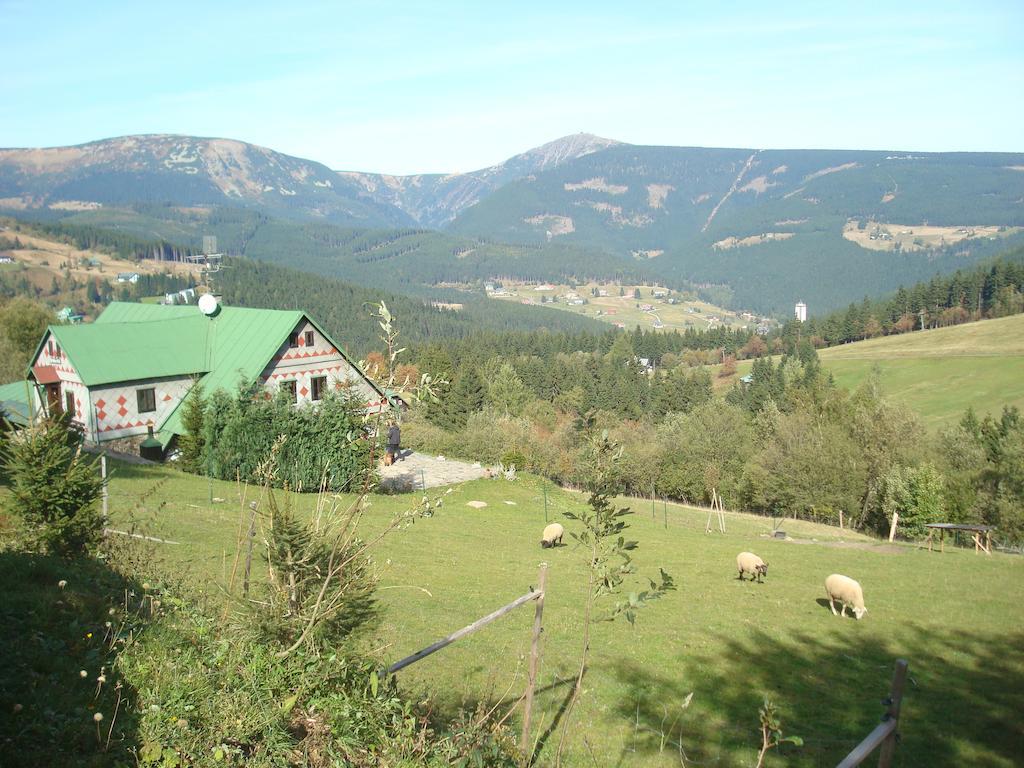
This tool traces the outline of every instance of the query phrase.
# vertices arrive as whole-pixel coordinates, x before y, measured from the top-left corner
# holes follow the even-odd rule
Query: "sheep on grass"
[[[833,615],[845,615],[846,606],[850,606],[857,620],[861,619],[867,611],[865,606],[862,587],[857,581],[846,576],[838,574],[831,574],[825,581],[826,590]],[[834,604],[837,599],[841,604],[841,611],[837,612]]]
[[[762,577],[767,577],[767,572],[768,564],[762,560],[759,556],[750,552],[742,552],[737,556],[736,560],[739,573],[738,579],[744,580],[744,573],[750,573],[752,582],[755,578],[760,584],[762,581]]]
[[[558,523],[551,523],[544,528],[541,543],[542,548],[554,547],[561,544],[564,533],[564,527]]]

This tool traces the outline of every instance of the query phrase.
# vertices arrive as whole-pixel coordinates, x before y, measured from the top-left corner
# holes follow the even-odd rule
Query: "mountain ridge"
[[[456,218],[460,213],[505,184],[558,166],[564,163],[624,143],[587,133],[564,136],[513,156],[502,162],[488,167],[464,173],[395,175],[370,172],[337,170],[339,175],[361,185],[366,194],[379,202],[391,205],[410,215],[417,223],[430,227],[441,227]]]

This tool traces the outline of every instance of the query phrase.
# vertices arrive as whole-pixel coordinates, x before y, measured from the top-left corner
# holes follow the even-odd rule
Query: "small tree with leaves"
[[[4,505],[10,514],[24,521],[30,545],[41,551],[62,554],[76,554],[84,551],[101,538],[104,521],[96,505],[102,491],[102,480],[97,468],[98,458],[86,459],[70,434],[65,419],[41,421],[12,438],[7,438],[2,452],[11,491]]]
[[[185,471],[197,474],[205,474],[207,469],[204,457],[205,438],[203,429],[204,425],[204,414],[207,406],[207,402],[201,385],[196,382],[190,390],[183,405],[182,422],[185,432],[177,441],[181,452],[180,463],[181,468]]]
[[[789,743],[795,746],[802,746],[803,742],[802,738],[798,736],[783,736],[781,720],[771,699],[765,698],[763,705],[759,711],[762,739],[762,743],[755,768],[762,768],[766,754],[771,749],[779,747],[782,743]]]
[[[632,553],[637,549],[639,542],[625,539],[624,533],[628,527],[627,517],[632,514],[630,508],[620,508],[615,503],[615,498],[622,490],[622,481],[617,467],[623,451],[604,431],[598,438],[591,438],[587,487],[589,491],[588,508],[578,513],[567,511],[564,515],[579,525],[580,531],[570,531],[570,535],[586,553],[588,569],[588,583],[585,597],[582,645],[578,671],[573,692],[563,720],[563,727],[555,759],[555,766],[561,765],[561,757],[573,709],[580,696],[590,648],[590,633],[592,624],[598,621],[613,621],[622,616],[632,625],[639,610],[675,588],[672,577],[660,568],[658,580],[646,579],[648,588],[623,595],[627,582],[638,579]],[[613,597],[614,602],[608,611],[600,615],[594,615],[597,601]]]

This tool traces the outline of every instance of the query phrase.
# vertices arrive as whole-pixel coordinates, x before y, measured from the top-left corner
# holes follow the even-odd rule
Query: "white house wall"
[[[88,436],[92,439],[104,441],[145,434],[149,425],[157,428],[186,395],[195,381],[192,376],[151,379],[94,387],[90,392],[91,415],[96,426],[95,433]],[[154,387],[156,412],[139,413],[137,390]]]
[[[311,378],[319,376],[327,376],[327,392],[334,392],[350,385],[371,408],[380,406],[380,395],[367,383],[363,377],[323,335],[309,322],[303,321],[295,329],[298,333],[298,346],[293,348],[285,341],[263,372],[262,377],[268,389],[276,392],[285,381],[295,380],[298,404],[307,404],[311,402],[312,389]],[[313,345],[308,347],[305,342],[306,332],[313,332]]]
[[[88,390],[82,382],[76,370],[63,349],[49,331],[45,336],[41,350],[36,359],[32,361],[32,366],[53,366],[60,380],[60,404],[63,409],[66,404],[66,392],[72,392],[75,399],[75,411],[72,415],[72,420],[87,430],[92,429],[88,409]],[[43,410],[45,396],[41,397],[38,388],[33,387],[35,401],[34,405],[37,412]],[[51,354],[51,342],[60,350],[58,354]]]

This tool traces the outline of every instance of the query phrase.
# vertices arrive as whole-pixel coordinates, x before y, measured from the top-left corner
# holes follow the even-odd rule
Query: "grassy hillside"
[[[591,662],[568,750],[568,765],[670,766],[686,761],[752,766],[760,741],[756,711],[766,694],[778,704],[786,732],[803,736],[805,747],[785,751],[786,766],[832,765],[877,724],[895,657],[908,658],[912,681],[908,689],[898,757],[899,765],[1014,765],[1024,746],[1018,714],[1024,706],[1023,612],[1016,597],[1024,587],[1024,564],[1019,558],[954,551],[941,555],[906,546],[881,546],[858,535],[808,523],[783,523],[793,541],[769,539],[770,519],[727,513],[727,534],[705,535],[705,511],[658,503],[652,519],[650,502],[639,500],[630,533],[642,542],[636,561],[643,571],[663,566],[675,577],[679,590],[642,612],[636,626],[600,623],[594,628]],[[515,483],[485,479],[454,488],[436,515],[386,540],[375,554],[382,571],[383,625],[366,643],[388,660],[400,658],[526,592],[543,560],[550,564],[540,687],[534,731],[539,738],[538,765],[550,765],[578,651],[584,557],[571,545],[542,552],[537,543],[546,518],[541,487],[526,476]],[[230,572],[243,503],[235,485],[184,476],[168,468],[119,466],[110,488],[116,524],[126,525],[130,509],[146,532],[178,543],[152,546],[152,560],[207,585],[216,600],[216,583]],[[404,690],[433,696],[436,709],[449,710],[481,699],[513,701],[522,689],[533,610],[521,610],[398,675]],[[823,579],[834,570],[849,574],[863,583],[869,612],[862,622],[834,617],[823,603]],[[745,549],[758,552],[771,564],[766,584],[740,583],[734,576],[735,553]],[[367,532],[379,529],[392,513],[413,503],[406,496],[373,496],[365,524]],[[580,496],[548,489],[548,515],[580,508]],[[311,511],[315,499],[304,496],[298,507]],[[482,510],[465,506],[471,500],[487,502]],[[210,505],[209,492],[228,501]],[[938,590],[939,600],[921,600]]]
[[[957,422],[969,406],[980,415],[999,413],[1004,405],[1014,405],[1024,410],[1024,314],[1009,317],[862,341],[821,350],[819,354],[823,367],[832,373],[840,385],[852,388],[864,380],[877,365],[885,396],[905,404],[918,414],[929,427],[937,428]],[[744,361],[737,366],[737,377],[748,373],[752,362]],[[722,386],[729,386],[735,377],[715,380]]]

